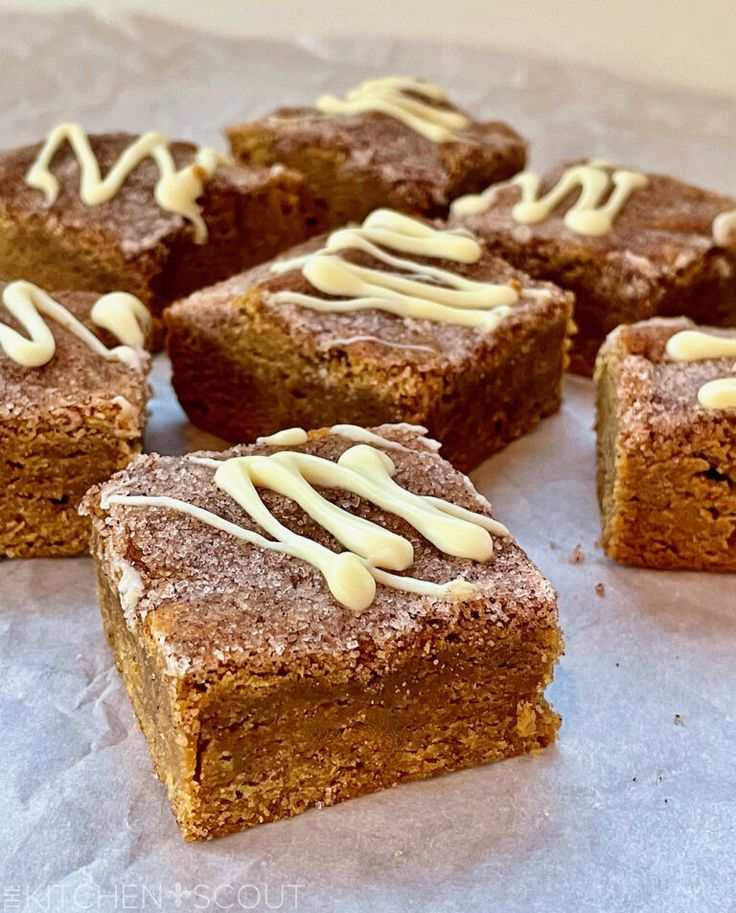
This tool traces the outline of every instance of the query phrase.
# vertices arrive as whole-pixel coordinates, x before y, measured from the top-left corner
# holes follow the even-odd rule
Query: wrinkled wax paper
[[[0,911],[234,910],[536,913],[704,913],[736,910],[736,723],[736,582],[733,575],[649,572],[611,565],[597,549],[598,515],[594,492],[592,384],[569,377],[563,411],[473,473],[477,485],[558,589],[567,649],[550,694],[564,721],[558,745],[542,753],[395,789],[207,844],[185,845],[179,834],[101,631],[90,559],[9,561],[0,564],[0,867]],[[34,142],[59,120],[78,120],[92,130],[157,130],[203,142],[217,142],[222,125],[387,72],[418,73],[437,80],[477,115],[506,118],[533,140],[533,165],[584,154],[654,168],[736,195],[736,107],[731,100],[676,93],[625,83],[602,73],[485,50],[388,42],[297,39],[288,44],[214,38],[142,18],[103,23],[86,14],[32,16],[0,14],[0,146]],[[170,390],[166,361],[159,358],[148,448],[172,454],[212,442],[187,424]],[[569,557],[579,543],[585,561],[570,564]]]

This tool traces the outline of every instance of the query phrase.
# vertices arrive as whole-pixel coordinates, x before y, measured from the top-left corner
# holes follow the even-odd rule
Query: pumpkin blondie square
[[[553,742],[560,721],[543,696],[562,647],[555,592],[465,477],[438,456],[437,446],[413,426],[389,425],[368,429],[352,426],[308,432],[295,428],[248,446],[181,457],[143,456],[85,497],[81,510],[92,517],[100,599],[107,637],[185,839],[208,839],[406,782],[539,749]]]
[[[141,449],[148,395],[146,375],[150,360],[144,349],[150,341],[150,316],[142,303],[128,293],[111,293],[101,297],[89,292],[48,293],[29,282],[19,281],[0,287],[0,529],[0,557],[42,557],[80,554],[88,550],[89,522],[76,511],[86,489],[124,467]]]
[[[249,442],[287,426],[317,427],[343,423],[367,425],[404,421],[424,425],[443,446],[443,456],[466,471],[558,410],[573,296],[551,284],[533,280],[495,256],[465,230],[452,230],[388,210],[377,210],[360,225],[324,235],[274,261],[183,299],[167,310],[168,345],[177,397],[194,423],[233,442]]]
[[[736,330],[702,327],[685,318],[659,319],[618,327],[603,344],[596,365],[598,485],[602,524],[602,546],[608,556],[623,563],[648,567],[736,571]]]
[[[386,207],[431,217],[445,216],[452,198],[481,190],[491,182],[505,179],[523,168],[526,157],[526,141],[508,125],[500,121],[479,122],[451,102],[439,86],[411,77],[388,77],[367,81],[348,92],[344,98],[329,94],[319,97],[313,107],[281,108],[257,120],[229,127],[226,131],[234,158],[245,164],[265,166],[281,163],[303,175],[322,230],[339,227],[351,221],[360,221],[375,208]]]

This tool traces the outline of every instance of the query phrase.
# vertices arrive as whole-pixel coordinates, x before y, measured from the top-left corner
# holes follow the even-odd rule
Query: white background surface
[[[205,844],[183,844],[101,630],[90,559],[0,562],[0,913],[158,911],[226,910],[235,888],[253,885],[242,897],[255,910],[319,913],[733,913],[736,894],[736,771],[733,748],[736,741],[736,576],[637,570],[613,565],[594,546],[600,530],[595,499],[591,381],[567,378],[563,411],[481,466],[472,476],[506,524],[556,586],[567,647],[549,696],[564,720],[558,744],[541,753],[402,787]],[[0,148],[35,140],[61,118],[77,118],[91,129],[157,129],[202,141],[216,141],[222,124],[385,71],[425,72],[477,114],[507,118],[532,140],[535,162],[579,155],[637,162],[736,194],[733,143],[736,113],[733,103],[614,80],[575,65],[542,66],[517,55],[420,46],[396,42],[302,40],[288,45],[206,38],[137,20],[113,29],[84,16],[38,20],[0,17]],[[148,448],[175,453],[204,443],[175,404],[163,356],[157,363]],[[567,557],[579,542],[587,560],[571,565]]]
[[[102,16],[125,10],[143,11],[234,36],[262,36],[288,39],[307,34],[331,34],[438,40],[476,44],[491,49],[517,50],[604,67],[620,75],[736,96],[736,0],[515,0],[299,0],[158,0],[154,3],[138,0],[3,0],[0,7],[35,10],[89,7]]]

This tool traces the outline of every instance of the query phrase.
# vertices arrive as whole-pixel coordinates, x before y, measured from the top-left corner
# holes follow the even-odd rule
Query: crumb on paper
[[[568,558],[568,562],[571,564],[579,564],[584,563],[585,559],[585,554],[582,548],[581,544],[578,543],[573,549]]]
[[[675,713],[673,721],[675,726],[684,726],[684,719],[682,715],[678,713]]]
[[[605,587],[602,582],[598,582],[595,586],[595,590],[596,594],[600,597],[605,597]]]

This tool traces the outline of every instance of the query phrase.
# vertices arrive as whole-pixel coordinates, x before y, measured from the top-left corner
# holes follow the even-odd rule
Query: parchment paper
[[[183,844],[102,634],[89,559],[3,562],[0,566],[0,811],[1,911],[253,910],[550,913],[661,911],[671,913],[736,910],[735,807],[736,600],[734,575],[646,572],[611,565],[596,548],[598,517],[593,485],[592,391],[590,381],[570,378],[563,412],[476,470],[475,482],[558,589],[567,650],[550,695],[565,720],[557,746],[539,754],[396,789],[207,844]],[[87,15],[0,15],[0,139],[3,147],[36,140],[61,119],[79,119],[90,129],[158,129],[199,141],[216,142],[221,125],[284,103],[310,102],[321,90],[344,88],[374,73],[417,72],[438,80],[475,113],[506,118],[534,140],[533,164],[585,154],[663,170],[735,194],[736,107],[725,100],[655,91],[590,71],[487,51],[390,43],[299,39],[288,45],[215,39],[139,18],[106,25]],[[167,364],[159,358],[148,447],[173,453],[212,442],[188,426],[167,385]],[[572,565],[567,558],[579,543],[586,560]]]

